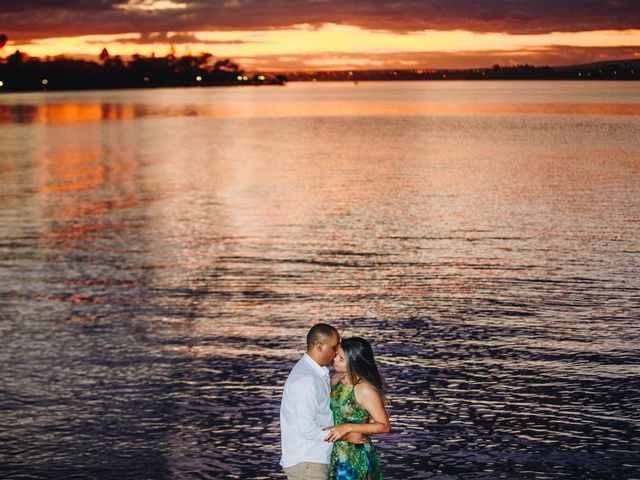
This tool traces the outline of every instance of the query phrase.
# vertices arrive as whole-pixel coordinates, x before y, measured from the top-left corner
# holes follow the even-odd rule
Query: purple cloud
[[[428,29],[447,30],[460,29],[478,32],[504,32],[514,34],[539,34],[557,31],[571,32],[610,29],[632,29],[640,26],[640,9],[636,0],[528,0],[414,0],[380,1],[344,0],[339,2],[316,0],[299,0],[292,6],[291,0],[166,0],[156,6],[179,6],[175,8],[150,10],[153,0],[60,0],[54,2],[44,0],[22,0],[18,2],[5,2],[0,13],[0,22],[9,38],[14,40],[89,34],[114,34],[134,32],[148,33],[173,31],[178,32],[273,29],[285,28],[302,23],[317,25],[328,23],[355,25],[369,29],[391,31],[400,33]],[[148,8],[122,8],[132,2]]]

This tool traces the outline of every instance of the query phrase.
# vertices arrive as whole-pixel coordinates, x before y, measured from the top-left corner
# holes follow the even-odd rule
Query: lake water
[[[385,83],[292,84],[278,87],[10,94],[0,95],[0,472],[4,478],[187,479],[284,479],[279,467],[279,406],[282,383],[302,351],[306,330],[318,320],[333,323],[344,335],[370,338],[389,387],[392,433],[375,439],[387,479],[593,478],[640,479],[640,82],[397,82]]]

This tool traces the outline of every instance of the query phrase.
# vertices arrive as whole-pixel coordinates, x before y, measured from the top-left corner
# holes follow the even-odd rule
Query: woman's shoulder
[[[359,381],[354,387],[354,391],[357,399],[359,403],[368,403],[382,398],[382,396],[378,390],[374,387],[368,383],[364,381]]]
[[[331,378],[331,385],[332,387],[336,385],[344,376],[346,374],[342,373],[335,373]]]
[[[378,390],[374,387],[365,381],[359,381],[355,384],[354,388],[355,388],[357,392],[361,392],[366,395],[374,394],[378,394]]]

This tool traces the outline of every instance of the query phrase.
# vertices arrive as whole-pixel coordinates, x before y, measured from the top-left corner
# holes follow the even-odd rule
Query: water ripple
[[[633,112],[639,101],[637,85],[617,84],[615,92],[595,83],[572,87],[579,104],[568,105],[566,85],[555,90],[534,83],[510,84],[504,93],[485,83],[476,92],[463,82],[443,87],[416,83],[401,92],[378,85],[276,89],[260,95],[244,90],[159,91],[141,100],[128,92],[88,92],[85,106],[63,95],[26,99],[3,95],[0,118],[0,336],[0,477],[13,479],[74,478],[284,479],[279,466],[279,403],[285,376],[301,353],[307,328],[320,319],[334,324],[347,336],[358,334],[371,340],[388,385],[393,432],[375,440],[387,479],[637,478],[640,387],[639,276],[640,200],[640,122]],[[471,94],[474,100],[490,94],[493,104],[451,114]],[[312,111],[322,99],[329,101],[320,114],[296,115],[287,105]],[[426,101],[407,112],[408,92]],[[252,102],[261,102],[254,115],[235,115]],[[334,109],[339,99],[368,112]],[[607,98],[606,116],[588,106],[601,103]],[[399,108],[380,115],[382,100]],[[445,104],[431,110],[424,105],[435,100]],[[557,102],[549,115],[539,106]],[[113,105],[129,105],[117,117]]]

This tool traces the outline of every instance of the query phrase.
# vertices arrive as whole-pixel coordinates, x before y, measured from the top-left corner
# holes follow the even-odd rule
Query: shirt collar
[[[320,377],[325,378],[329,376],[329,370],[327,367],[321,366],[306,353],[303,356],[303,358]]]

